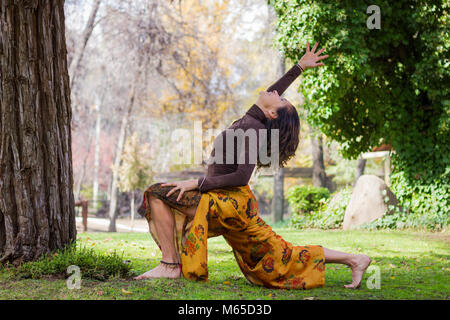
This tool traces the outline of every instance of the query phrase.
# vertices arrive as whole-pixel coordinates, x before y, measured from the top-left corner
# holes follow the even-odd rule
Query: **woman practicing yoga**
[[[159,278],[178,278],[182,275],[186,278],[197,281],[208,281],[207,252],[207,238],[222,235],[231,247],[238,265],[249,282],[271,288],[296,289],[308,289],[325,285],[325,263],[337,263],[349,266],[352,272],[352,283],[344,286],[348,288],[356,288],[360,286],[363,275],[371,261],[368,256],[361,254],[352,254],[331,250],[318,245],[294,246],[275,233],[259,216],[257,202],[248,185],[249,180],[256,165],[260,167],[269,165],[260,161],[259,153],[256,161],[248,161],[255,153],[250,151],[252,143],[234,143],[232,148],[228,148],[228,143],[216,144],[218,137],[226,141],[228,132],[240,130],[245,132],[267,130],[267,136],[261,142],[256,134],[256,150],[267,148],[265,155],[270,155],[271,146],[276,142],[279,147],[279,167],[284,166],[288,160],[294,156],[299,142],[299,119],[296,109],[288,100],[280,97],[293,81],[306,69],[324,66],[319,61],[328,57],[328,55],[319,56],[325,49],[316,50],[317,42],[311,50],[308,42],[306,52],[300,61],[266,91],[260,92],[256,103],[252,105],[243,117],[236,121],[216,138],[211,156],[216,162],[209,163],[206,176],[197,180],[188,180],[170,183],[157,183],[149,187],[144,193],[144,198],[138,212],[147,218],[151,235],[162,251],[162,260],[158,266],[134,279]],[[271,141],[272,130],[278,130],[278,141]]]

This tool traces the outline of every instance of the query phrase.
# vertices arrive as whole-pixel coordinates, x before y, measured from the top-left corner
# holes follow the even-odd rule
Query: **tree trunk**
[[[0,262],[10,262],[14,264],[37,259],[44,253],[63,247],[76,239],[71,143],[71,119],[70,92],[65,38],[64,1],[46,1],[40,0],[18,1],[0,0]]]
[[[98,102],[95,106],[96,116],[95,138],[94,143],[94,167],[93,190],[93,207],[97,210],[98,193],[98,189],[99,183],[98,184],[99,162],[100,141],[101,123],[101,114]]]
[[[131,193],[130,212],[131,210],[131,224],[130,228],[132,233],[134,227],[135,209],[135,193],[133,190]]]
[[[117,194],[118,190],[117,186],[118,178],[118,169],[120,165],[124,144],[126,137],[126,131],[128,124],[132,106],[132,102],[131,102],[127,111],[122,118],[121,124],[118,141],[115,154],[114,167],[112,173],[112,179],[110,197],[110,201],[109,212],[110,222],[108,230],[110,232],[116,232],[116,222],[117,214],[116,216],[117,202]],[[133,98],[134,101],[134,95]]]
[[[122,118],[118,141],[116,146],[116,150],[114,164],[114,169],[112,173],[112,177],[110,193],[110,204],[109,211],[110,223],[108,229],[109,232],[116,232],[116,223],[117,193],[118,189],[117,185],[118,179],[118,169],[120,165],[124,145],[126,137],[126,132],[134,104],[136,93],[136,86],[139,82],[141,78],[143,72],[142,68],[143,62],[143,56],[141,51],[138,54],[137,70],[133,81],[130,85],[130,92],[128,104],[125,110],[125,112]]]
[[[74,58],[71,62],[69,69],[70,79],[70,85],[72,89],[77,79],[80,68],[81,63],[84,53],[86,47],[94,28],[95,19],[101,2],[101,0],[95,0],[93,5],[91,11],[88,21],[83,32],[83,37],[82,42],[75,54]]]
[[[355,177],[354,181],[353,186],[355,186],[357,181],[362,174],[363,176],[364,172],[367,159],[359,158],[357,162],[357,165]]]
[[[310,125],[311,137],[312,148],[313,168],[313,185],[316,187],[323,187],[328,188],[327,177],[325,172],[323,152],[322,137],[320,133],[317,137],[313,133],[313,129]]]
[[[74,195],[74,196],[76,200],[80,200],[80,195],[82,183],[84,179],[86,169],[87,161],[91,148],[93,133],[93,129],[89,130],[88,140],[86,146],[86,151],[83,160],[82,168],[81,169],[80,176],[75,186]]]
[[[126,138],[126,131],[128,126],[129,120],[134,104],[135,96],[136,92],[136,88],[135,84],[139,81],[141,73],[140,63],[139,65],[139,70],[134,82],[131,85],[131,92],[129,101],[125,112],[122,118],[118,141],[116,148],[114,164],[114,169],[112,173],[112,177],[110,197],[110,203],[109,212],[110,222],[108,230],[110,232],[116,232],[116,223],[117,195],[118,169],[120,165],[124,145]]]

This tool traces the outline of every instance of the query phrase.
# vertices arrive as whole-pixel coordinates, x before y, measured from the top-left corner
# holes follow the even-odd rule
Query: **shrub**
[[[119,277],[124,278],[128,277],[131,269],[131,265],[115,252],[106,254],[105,253],[97,252],[91,248],[79,247],[73,244],[55,252],[46,254],[40,257],[37,261],[27,262],[19,266],[15,271],[15,276],[19,278],[41,278],[45,276],[53,276],[65,278],[67,275],[67,268],[71,265],[79,266],[82,278],[87,279],[107,280],[112,277]]]
[[[347,187],[332,194],[332,196],[316,211],[308,215],[304,215],[292,214],[290,222],[290,226],[296,228],[311,228],[330,229],[334,229],[342,227],[346,208],[350,200],[352,192],[351,187]]]
[[[294,186],[289,189],[287,195],[289,204],[292,211],[292,215],[307,215],[312,213],[320,208],[326,201],[330,196],[329,190],[325,188],[319,188],[311,186]]]
[[[416,201],[417,203],[406,201],[402,199],[404,202],[403,207],[395,206],[389,206],[388,210],[392,212],[391,214],[386,214],[382,217],[372,222],[364,224],[361,228],[368,229],[404,229],[408,228],[417,229],[424,229],[437,231],[448,228],[448,209],[440,210],[437,208],[429,207],[428,210],[424,211],[417,210],[417,207],[427,202],[423,200],[424,193],[417,195]],[[439,207],[440,203],[438,201],[433,202],[435,207]],[[385,198],[385,202],[389,200]]]

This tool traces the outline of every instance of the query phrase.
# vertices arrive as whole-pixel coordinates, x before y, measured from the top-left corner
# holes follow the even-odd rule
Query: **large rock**
[[[349,203],[346,209],[343,224],[343,229],[347,230],[355,228],[367,222],[371,222],[381,217],[385,214],[390,213],[388,205],[397,205],[398,201],[395,196],[382,179],[374,175],[361,175],[355,186]],[[389,198],[387,202],[385,201],[385,197]]]

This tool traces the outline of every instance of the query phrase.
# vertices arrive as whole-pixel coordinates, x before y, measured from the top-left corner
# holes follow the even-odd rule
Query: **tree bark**
[[[364,172],[367,159],[359,158],[357,162],[357,165],[355,177],[354,181],[353,186],[355,186],[357,181],[362,174],[363,176]]]
[[[63,247],[76,239],[71,143],[71,119],[70,92],[65,38],[64,1],[54,1],[34,0],[22,1],[0,0],[0,262],[9,262],[16,264],[37,259],[44,253]]]
[[[317,137],[313,133],[313,129],[310,125],[311,135],[312,150],[313,166],[313,185],[316,187],[323,187],[328,188],[327,177],[325,172],[323,152],[322,137],[320,133]]]
[[[101,115],[100,108],[98,103],[97,102],[95,106],[96,116],[95,136],[94,145],[94,167],[93,190],[93,205],[96,210],[97,210],[98,193],[99,185],[98,181],[99,177],[99,161],[100,143],[101,121]]]

